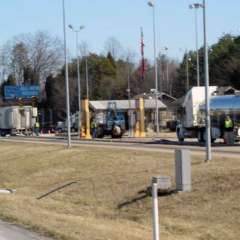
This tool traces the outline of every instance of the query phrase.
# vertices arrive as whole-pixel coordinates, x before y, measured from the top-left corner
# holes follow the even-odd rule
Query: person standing
[[[231,119],[229,115],[227,115],[224,122],[224,142],[227,144],[234,144],[234,123],[232,119]]]
[[[36,136],[39,136],[39,133],[40,125],[37,119],[34,125],[34,132]]]
[[[92,137],[95,138],[97,137],[97,126],[96,119],[93,118],[91,122],[91,127]]]

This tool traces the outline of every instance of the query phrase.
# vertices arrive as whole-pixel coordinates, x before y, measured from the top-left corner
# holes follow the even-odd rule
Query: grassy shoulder
[[[0,188],[13,188],[18,191],[12,195],[0,195],[0,218],[11,221],[57,239],[68,240],[80,239],[103,240],[109,239],[118,240],[123,239],[140,240],[151,239],[151,198],[145,195],[145,191],[149,185],[152,175],[170,175],[174,180],[174,154],[116,150],[80,147],[67,150],[60,146],[45,146],[30,144],[17,144],[1,143],[0,148]],[[240,159],[234,158],[218,157],[208,164],[204,163],[201,156],[194,156],[192,165],[193,171],[193,191],[190,193],[159,197],[161,232],[162,238],[169,240],[177,239],[222,240],[238,239],[240,234],[240,206],[239,202],[240,188]],[[36,198],[56,187],[73,181],[77,182],[40,200]]]

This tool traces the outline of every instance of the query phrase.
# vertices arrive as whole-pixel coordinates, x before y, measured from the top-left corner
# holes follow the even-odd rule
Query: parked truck
[[[102,138],[107,135],[111,136],[113,138],[121,138],[124,133],[126,130],[126,125],[125,116],[123,112],[119,111],[117,111],[115,102],[112,102],[108,103],[108,109],[106,113],[105,114],[97,115],[95,116],[97,123],[97,137]]]
[[[30,106],[11,106],[7,107],[0,107],[0,134],[1,136],[5,136],[8,134],[14,135],[15,134],[21,133],[28,134],[32,132],[35,123],[38,115],[37,110],[37,108]]]
[[[186,95],[180,111],[180,115],[179,122],[176,129],[177,136],[179,141],[182,142],[187,138],[197,138],[199,142],[204,142],[206,138],[205,113],[205,87],[193,87]],[[211,139],[213,143],[216,139],[223,138],[223,130],[224,120],[226,115],[230,115],[235,124],[235,139],[239,139],[240,135],[240,95],[217,95],[217,88],[218,87],[214,86],[209,87],[210,107],[211,129]]]

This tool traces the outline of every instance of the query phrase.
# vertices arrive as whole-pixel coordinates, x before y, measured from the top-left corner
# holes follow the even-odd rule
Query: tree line
[[[240,36],[234,36],[230,34],[224,34],[219,40],[216,44],[211,45],[209,48],[209,77],[210,85],[215,86],[231,86],[237,89],[240,89]],[[177,84],[174,89],[176,91],[174,94],[177,98],[185,94],[187,90],[186,73],[187,65],[188,60],[189,70],[189,88],[196,86],[197,82],[196,68],[197,64],[197,56],[196,51],[190,51],[185,53],[182,61],[180,64],[178,71],[178,79]],[[199,48],[200,81],[200,85],[204,87],[204,48]]]
[[[7,85],[25,84],[26,85],[36,84],[41,86],[41,96],[39,102],[39,107],[47,109],[52,109],[55,122],[56,121],[65,119],[65,81],[63,59],[63,50],[62,42],[57,38],[52,36],[45,32],[38,32],[34,34],[19,35],[5,44],[2,48],[0,59],[2,86]],[[145,59],[145,74],[143,79],[141,73],[141,61],[135,61],[135,53],[130,50],[124,50],[116,38],[109,38],[106,42],[104,48],[104,53],[100,54],[88,50],[87,43],[83,42],[79,45],[79,51],[81,82],[81,94],[84,99],[87,93],[86,76],[88,76],[89,96],[90,100],[123,99],[127,99],[130,90],[130,96],[133,97],[144,92],[149,93],[151,89],[155,89],[154,66],[148,59]],[[232,86],[236,88],[240,88],[239,78],[240,70],[240,37],[227,34],[220,38],[218,42],[210,47],[209,55],[210,65],[210,81],[211,85],[224,86]],[[162,53],[158,55],[157,63],[159,68],[159,89],[177,98],[183,96],[189,88],[196,85],[196,51],[190,51],[185,53],[181,62],[170,58]],[[78,108],[77,85],[77,59],[73,58],[69,60],[69,79],[71,112],[75,112]],[[204,76],[203,72],[204,66],[204,52],[202,47],[199,51],[200,61],[200,70],[201,84],[204,85]],[[188,61],[189,69],[189,87],[186,83],[186,61]]]

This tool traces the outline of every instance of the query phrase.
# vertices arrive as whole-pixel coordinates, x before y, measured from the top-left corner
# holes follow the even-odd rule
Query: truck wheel
[[[184,142],[184,138],[178,138],[179,143],[180,142]]]
[[[6,136],[6,132],[2,130],[0,130],[0,135],[1,137],[5,137]]]
[[[217,140],[213,138],[212,138],[211,141],[211,143],[213,143]]]
[[[97,134],[97,138],[103,138],[104,136],[104,130],[102,126],[98,126],[96,132],[97,132],[96,136]]]
[[[177,137],[179,142],[184,142],[184,136],[183,138],[180,134],[180,130],[178,128],[177,131]]]
[[[198,130],[198,142],[200,143],[204,143],[205,142],[204,137],[204,132],[200,130],[199,132]]]
[[[113,138],[121,138],[123,133],[123,132],[120,126],[114,126],[112,130],[112,135],[111,133],[112,137]]]

